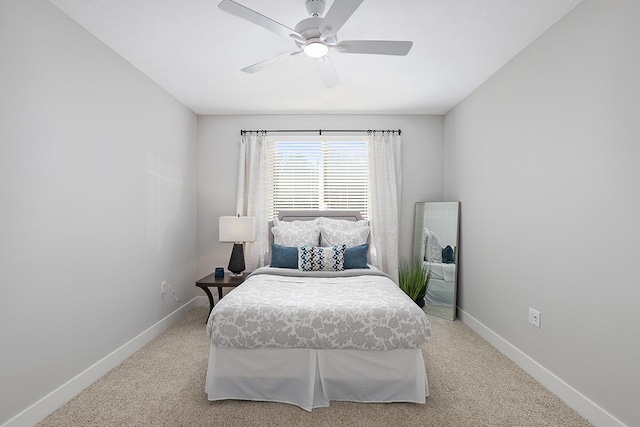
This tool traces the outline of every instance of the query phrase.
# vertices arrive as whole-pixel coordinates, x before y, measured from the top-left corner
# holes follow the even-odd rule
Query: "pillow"
[[[369,244],[365,244],[352,247],[345,249],[344,258],[344,269],[368,269],[367,259],[368,255]]]
[[[429,237],[430,233],[428,229],[424,227],[423,231],[424,251],[424,255],[423,260],[426,261],[430,261],[431,256],[429,248]]]
[[[279,220],[276,216],[272,219],[274,227],[279,227],[281,226],[285,228],[290,227],[296,228],[297,227],[315,227],[320,225],[320,218],[315,218],[312,220],[303,220],[283,221]]]
[[[442,249],[442,262],[446,264],[451,264],[455,263],[455,250],[449,245]]]
[[[273,267],[283,268],[298,269],[298,250],[296,246],[291,247],[272,244],[271,255],[271,259],[270,266]]]
[[[344,263],[345,245],[336,245],[329,247],[316,247],[304,245],[298,247],[298,269],[305,271],[344,271]]]
[[[293,221],[289,222],[283,221],[278,221],[274,218],[274,225],[272,228],[272,232],[274,236],[274,243],[283,246],[297,247],[302,245],[317,246],[319,242],[320,229],[316,220],[310,221]]]
[[[438,235],[433,232],[428,230],[425,227],[425,232],[427,233],[427,237],[425,240],[425,260],[431,262],[442,263],[442,248],[440,239]]]
[[[367,243],[370,230],[368,221],[364,220],[355,221],[341,220],[326,218],[319,218],[321,238],[321,246],[326,247],[334,245],[343,244],[347,247],[353,247]]]
[[[370,225],[367,220],[361,220],[355,221],[325,217],[319,217],[315,220],[317,220],[318,225],[333,229],[338,228],[358,228]]]

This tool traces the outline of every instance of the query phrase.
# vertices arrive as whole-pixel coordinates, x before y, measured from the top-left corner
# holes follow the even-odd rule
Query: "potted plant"
[[[399,287],[413,300],[421,307],[424,307],[425,302],[424,298],[426,294],[431,276],[430,268],[418,259],[407,260],[403,259],[400,264],[399,273]]]

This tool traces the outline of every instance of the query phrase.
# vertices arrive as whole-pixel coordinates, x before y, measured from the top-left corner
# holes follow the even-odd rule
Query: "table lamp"
[[[241,217],[238,213],[238,216],[223,216],[219,218],[219,242],[233,242],[234,244],[228,266],[228,269],[233,276],[240,276],[245,269],[245,263],[243,245],[244,242],[254,242],[256,238],[256,217]]]

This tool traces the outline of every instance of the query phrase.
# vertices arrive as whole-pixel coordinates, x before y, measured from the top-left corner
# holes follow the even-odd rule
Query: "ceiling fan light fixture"
[[[328,52],[328,47],[321,39],[317,38],[315,39],[309,39],[304,49],[304,53],[308,56],[312,58],[321,58],[325,56]]]

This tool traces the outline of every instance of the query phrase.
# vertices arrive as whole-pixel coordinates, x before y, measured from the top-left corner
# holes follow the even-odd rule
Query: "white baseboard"
[[[0,427],[30,427],[36,424],[104,375],[162,333],[178,321],[184,318],[186,311],[208,303],[208,299],[202,295],[192,299],[114,351],[33,404],[4,423]]]
[[[485,325],[458,307],[458,318],[525,371],[562,400],[570,407],[588,420],[592,424],[597,427],[627,427],[625,424],[557,376],[523,352],[507,341]]]

